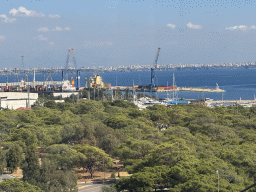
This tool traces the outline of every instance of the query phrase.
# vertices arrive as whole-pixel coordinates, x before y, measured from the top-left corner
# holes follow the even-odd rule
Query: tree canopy
[[[67,101],[63,103],[54,103],[50,101],[43,106],[34,106],[30,111],[20,111],[4,110],[0,111],[0,171],[6,170],[12,173],[18,167],[22,167],[24,174],[24,179],[30,184],[38,186],[45,191],[68,189],[76,190],[76,177],[72,173],[73,168],[83,168],[89,172],[93,178],[95,170],[101,170],[105,167],[111,167],[114,158],[119,160],[124,164],[125,168],[132,176],[119,179],[116,185],[116,190],[139,190],[148,191],[168,187],[172,192],[195,191],[217,191],[217,178],[216,169],[219,173],[220,191],[230,192],[242,189],[252,184],[256,175],[256,146],[255,142],[256,136],[256,107],[246,108],[239,105],[224,107],[208,108],[202,105],[191,104],[185,105],[178,105],[169,107],[156,105],[140,111],[133,103],[121,100],[107,101],[101,101],[102,95],[99,91],[99,101],[84,100],[74,103]],[[42,159],[41,164],[37,162],[39,155]],[[34,175],[40,175],[37,179]]]

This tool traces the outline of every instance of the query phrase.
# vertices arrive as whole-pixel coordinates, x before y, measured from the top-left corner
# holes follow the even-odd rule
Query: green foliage
[[[23,152],[22,148],[16,143],[15,143],[7,150],[6,155],[7,170],[11,173],[13,173],[21,164],[21,163],[23,160],[24,159]]]
[[[117,190],[112,186],[102,186],[101,191],[102,192],[117,192]]]
[[[6,166],[6,162],[5,155],[4,151],[1,149],[1,145],[0,148],[0,175],[3,173]]]
[[[112,164],[111,156],[121,160],[129,173],[134,173],[131,177],[120,180],[117,185],[117,189],[140,190],[148,191],[159,188],[168,187],[172,191],[216,191],[216,170],[219,169],[220,185],[220,191],[236,191],[252,184],[256,173],[255,161],[256,157],[256,111],[255,107],[245,108],[239,105],[227,107],[217,107],[212,109],[201,105],[179,105],[170,107],[156,105],[140,111],[133,103],[121,100],[107,101],[99,101],[85,100],[72,104],[72,102],[56,103],[50,100],[55,99],[50,96],[49,101],[43,100],[45,107],[37,106],[28,111],[20,111],[4,110],[0,111],[0,141],[3,148],[0,155],[0,172],[5,166],[5,158],[8,171],[12,172],[23,162],[24,179],[40,187],[46,191],[65,191],[70,187],[76,191],[76,179],[70,171],[75,167],[82,167],[91,173],[92,178],[95,170],[103,170],[103,160],[106,167]],[[43,155],[42,163],[37,172],[38,162],[34,150],[39,146]],[[104,93],[95,91],[95,100],[102,100],[102,94],[107,97]],[[166,130],[159,129],[159,125],[166,126]],[[117,98],[122,96],[117,90]],[[88,93],[84,90],[80,95]],[[94,94],[93,88],[90,93]],[[158,176],[158,172],[163,173]]]
[[[132,190],[139,191],[153,191],[153,189],[164,188],[168,186],[168,179],[167,175],[170,170],[171,169],[167,166],[163,165],[164,166],[156,166],[152,168],[150,167],[146,167],[139,172],[134,174],[129,178],[122,178],[117,182],[116,187],[119,191],[123,190],[127,190],[132,191]]]
[[[77,184],[77,177],[71,171],[61,170],[57,169],[56,163],[46,158],[42,158],[40,170],[40,172],[38,176],[37,185],[38,186],[46,192],[54,192],[65,191],[76,192],[78,191]]]
[[[116,129],[121,129],[129,125],[130,123],[130,119],[126,117],[126,116],[122,114],[117,114],[119,115],[115,115],[111,116],[105,120],[105,124],[110,127]]]
[[[91,146],[87,145],[77,145],[73,148],[83,155],[86,156],[86,159],[79,155],[79,161],[80,167],[86,168],[85,169],[89,172],[90,172],[92,178],[93,178],[93,174],[96,168],[102,168],[103,166],[113,166],[113,160],[102,150],[96,147]],[[103,164],[104,162],[104,165]]]
[[[49,100],[45,102],[44,105],[46,107],[52,109],[56,109],[57,107],[57,105],[55,101],[53,100]]]
[[[4,111],[0,111],[0,123],[1,121],[0,128],[0,132],[9,132],[7,133],[11,132],[11,130],[17,126],[17,112],[15,111],[10,110],[6,110]]]
[[[39,169],[40,169],[38,156],[35,154],[35,150],[34,147],[30,146],[27,150],[25,155],[25,159],[22,166],[23,174],[23,181],[26,181],[30,183],[31,184],[36,185],[38,176],[39,176]]]
[[[118,148],[115,149],[114,155],[118,157],[122,160],[133,159],[139,159],[144,157],[149,154],[152,149],[154,148],[154,144],[151,142],[147,140],[134,140],[130,139],[132,140],[127,140],[126,143],[121,144]]]
[[[62,169],[66,169],[70,170],[71,168],[76,166],[76,162],[77,162],[79,158],[82,159],[86,159],[85,155],[81,154],[79,154],[76,150],[72,149],[72,147],[68,145],[62,144],[56,144],[49,146],[46,150],[44,156],[50,159],[57,165]]]
[[[105,111],[104,110],[104,107],[101,102],[99,102],[91,100],[89,101],[90,100],[86,100],[75,104],[75,108],[78,110],[73,112],[80,114],[94,113],[101,112]]]
[[[115,179],[116,177],[115,173],[116,175],[116,172],[114,170],[111,175],[111,178]]]
[[[25,182],[20,181],[20,180],[16,178],[14,179],[10,179],[0,182],[0,191],[21,192],[45,192],[38,187],[33,185],[32,185],[25,181]]]

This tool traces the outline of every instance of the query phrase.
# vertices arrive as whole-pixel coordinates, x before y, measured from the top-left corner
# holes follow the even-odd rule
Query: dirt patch
[[[78,182],[82,182],[94,180],[100,180],[105,178],[106,179],[110,179],[111,177],[112,171],[110,172],[105,172],[105,173],[101,171],[96,171],[94,172],[94,176],[92,179],[90,173],[88,172],[84,172],[82,168],[80,169],[75,169],[74,172],[77,176],[78,174],[80,178],[79,177]],[[119,174],[119,176],[127,176],[129,175],[128,172],[122,171],[120,171]],[[116,177],[118,177],[118,172],[115,173]]]
[[[114,163],[113,167],[108,169],[109,170],[104,173],[103,171],[95,171],[94,174],[94,178],[91,178],[91,177],[90,173],[83,170],[82,168],[78,169],[77,168],[73,169],[73,172],[81,178],[78,178],[78,182],[82,182],[94,180],[100,180],[105,178],[106,179],[110,179],[111,177],[112,172],[115,171],[116,173],[116,177],[120,176],[129,176],[128,172],[123,171],[122,169],[124,168],[123,164],[119,163]],[[15,176],[13,177],[21,178],[23,177],[23,173],[21,168],[20,170],[19,166],[16,171],[14,171],[11,175]],[[41,166],[41,158],[39,158],[39,163]],[[120,170],[119,172],[119,176],[118,174],[118,170]]]
[[[23,177],[23,173],[21,168],[20,170],[19,166],[16,171],[15,171],[10,175],[12,175],[17,178],[19,178],[19,179]]]
[[[116,177],[120,176],[129,176],[128,172],[124,171],[124,165],[119,160],[113,159],[114,161],[113,167],[109,167],[107,171],[106,170],[104,174],[104,172],[100,170],[101,171],[95,171],[93,176],[95,176],[92,179],[90,173],[83,170],[83,168],[78,169],[74,169],[73,171],[77,176],[78,174],[78,182],[82,182],[94,180],[101,180],[105,178],[106,179],[111,179],[111,175],[113,171],[117,172],[115,173]],[[118,173],[119,171],[119,175]]]

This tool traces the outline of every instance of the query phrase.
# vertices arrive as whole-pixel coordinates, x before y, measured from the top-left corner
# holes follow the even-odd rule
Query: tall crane
[[[49,76],[52,82],[53,87],[54,85],[54,90],[58,89],[57,88],[55,82],[54,83],[53,79],[51,75],[51,73],[49,70],[48,74],[48,78],[47,76],[46,80],[45,79],[43,85],[44,83],[44,88],[46,86],[46,82],[48,80]]]
[[[160,48],[161,49],[159,46],[156,57],[154,61],[153,67],[151,69],[151,88],[154,87],[155,87],[154,76],[155,78],[155,69],[157,69],[157,63],[160,52]]]
[[[58,89],[56,88],[56,84],[55,84],[51,75],[51,72],[49,70],[49,75],[51,79],[52,83],[54,87],[54,90]]]
[[[69,65],[69,60],[71,54],[72,56],[73,62],[74,64],[72,68],[75,69],[77,68],[75,56],[73,51],[74,50],[70,48],[68,51],[68,53],[66,63],[66,70],[65,79],[68,80],[68,72],[69,68],[71,68]]]
[[[157,70],[157,63],[160,52],[160,48],[161,49],[159,46],[157,53],[154,63],[155,70],[156,68]]]

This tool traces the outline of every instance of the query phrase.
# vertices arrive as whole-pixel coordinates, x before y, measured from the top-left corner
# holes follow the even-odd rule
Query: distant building
[[[31,105],[34,105],[38,98],[38,93],[30,93],[14,92],[0,92],[0,108],[6,108],[16,110],[14,109],[23,108],[30,108]]]

